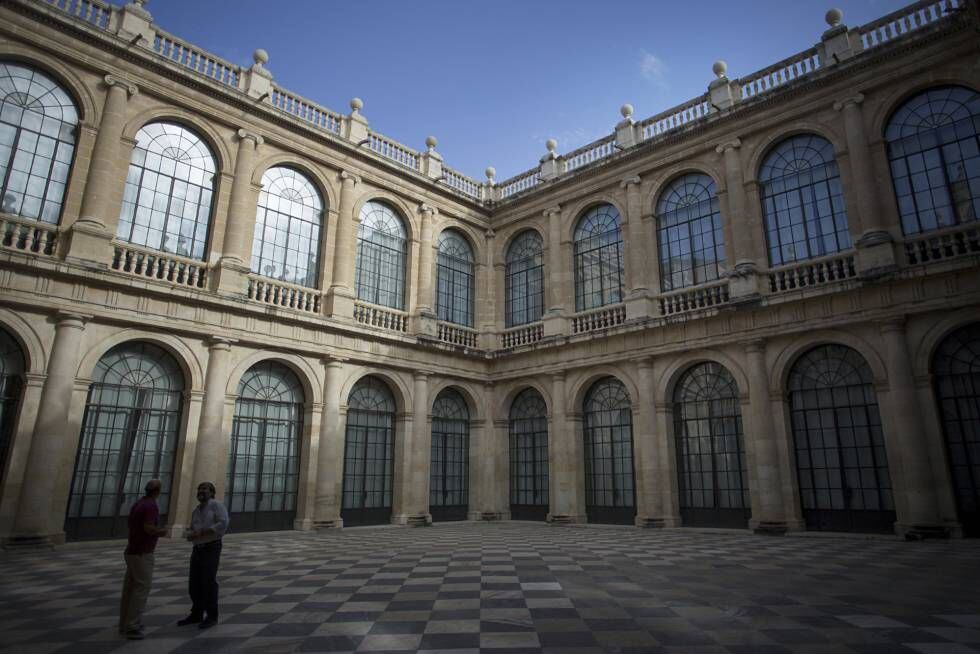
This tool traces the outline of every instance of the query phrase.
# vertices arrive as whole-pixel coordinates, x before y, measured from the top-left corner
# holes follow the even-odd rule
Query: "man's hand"
[[[191,530],[187,532],[186,537],[187,541],[192,541],[199,537],[199,532],[195,530]]]

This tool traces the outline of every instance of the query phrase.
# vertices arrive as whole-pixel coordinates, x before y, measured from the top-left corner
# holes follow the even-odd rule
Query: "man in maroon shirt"
[[[144,638],[143,628],[141,620],[151,586],[154,563],[154,552],[158,537],[166,534],[166,530],[158,525],[159,511],[156,500],[160,496],[162,486],[160,480],[152,479],[145,485],[145,495],[132,506],[128,518],[128,543],[125,552],[126,574],[121,595],[119,632],[132,640],[139,640]]]

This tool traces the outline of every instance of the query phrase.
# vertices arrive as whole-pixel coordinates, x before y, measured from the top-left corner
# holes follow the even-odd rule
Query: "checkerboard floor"
[[[124,569],[121,542],[73,543],[53,551],[0,553],[0,647],[2,652],[303,652],[578,653],[621,652],[749,653],[804,652],[918,652],[926,654],[980,652],[980,540],[906,542],[890,539],[821,538],[809,536],[765,537],[739,532],[564,526],[514,522],[444,524],[428,528],[379,527],[320,532],[285,532],[231,535],[225,538],[220,571],[220,624],[208,631],[174,625],[187,612],[186,575],[189,550],[185,542],[160,540],[153,589],[148,604],[146,641],[126,641],[117,635],[118,600]]]

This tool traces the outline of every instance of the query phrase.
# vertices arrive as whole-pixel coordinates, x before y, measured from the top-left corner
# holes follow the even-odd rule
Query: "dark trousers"
[[[192,602],[191,615],[203,619],[205,612],[209,618],[218,619],[218,584],[216,576],[219,565],[222,545],[219,540],[199,546],[194,546],[191,557],[189,575],[189,592]]]

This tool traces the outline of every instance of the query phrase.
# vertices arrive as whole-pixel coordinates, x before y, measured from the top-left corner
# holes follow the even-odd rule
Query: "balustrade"
[[[705,118],[709,112],[709,104],[706,94],[639,122],[639,126],[644,140],[656,137],[678,129],[693,122]]]
[[[56,254],[58,241],[58,231],[57,226],[18,218],[8,215],[0,215],[0,243],[4,248],[52,256]]]
[[[891,41],[923,27],[937,22],[963,6],[963,0],[928,0],[905,7],[863,26],[858,30],[864,49],[870,49]]]
[[[622,303],[575,314],[571,319],[572,335],[610,328],[625,322],[626,318],[626,307]]]
[[[111,269],[139,277],[164,281],[176,285],[194,288],[207,288],[208,268],[206,263],[162,252],[143,249],[127,244],[117,242],[113,244],[114,252]]]
[[[738,80],[742,100],[746,100],[811,74],[820,68],[821,64],[816,48],[814,47],[783,60],[754,73],[743,77]]]
[[[539,322],[508,329],[502,333],[501,343],[503,348],[509,348],[533,344],[543,339],[544,331],[543,324]]]
[[[204,76],[230,87],[239,88],[241,70],[240,67],[186,43],[174,36],[162,31],[157,30],[152,46],[153,51],[165,58]]]
[[[502,182],[498,186],[501,199],[506,198],[536,186],[539,181],[538,174],[539,170],[536,168],[518,175]]]
[[[775,293],[811,287],[849,279],[857,276],[853,254],[845,254],[798,262],[771,270],[769,274],[770,291]]]
[[[694,287],[665,293],[660,296],[659,301],[661,315],[666,317],[719,306],[729,302],[729,288],[727,279]]]
[[[476,348],[478,343],[478,332],[473,329],[449,323],[438,322],[437,325],[437,337],[439,341],[455,345],[459,345],[472,348]]]
[[[467,177],[456,171],[444,166],[442,170],[445,177],[445,183],[450,187],[469,197],[479,199],[481,184],[472,179]]]
[[[571,171],[600,160],[612,155],[617,151],[615,144],[615,136],[611,135],[592,143],[586,145],[568,154],[564,157],[566,161],[566,171]]]
[[[249,275],[247,293],[248,299],[258,303],[293,309],[304,312],[316,314],[320,313],[320,292],[314,289],[290,284],[255,275]]]
[[[980,254],[980,228],[974,223],[935,233],[906,237],[904,247],[907,261],[909,265],[917,265],[942,260]]]
[[[414,170],[419,170],[419,154],[408,147],[374,132],[370,132],[368,136],[368,147],[382,156]]]
[[[403,333],[407,331],[408,319],[408,313],[384,307],[372,305],[361,302],[354,302],[354,318],[357,323],[389,331]]]
[[[101,0],[40,0],[43,2],[96,27],[107,30],[113,9],[112,5]]]
[[[271,99],[272,105],[282,111],[334,134],[340,134],[342,122],[342,116],[273,84]]]

